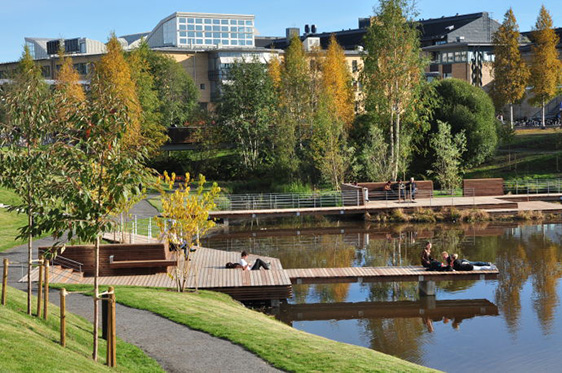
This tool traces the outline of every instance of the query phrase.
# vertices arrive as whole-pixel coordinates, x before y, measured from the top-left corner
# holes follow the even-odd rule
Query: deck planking
[[[336,282],[383,282],[390,281],[394,282],[409,281],[438,281],[463,280],[496,279],[499,273],[499,270],[463,271],[442,272],[434,271],[428,271],[424,268],[420,266],[405,266],[403,267],[356,267],[334,268],[316,268],[286,269],[284,272],[290,279],[293,284],[331,283]]]

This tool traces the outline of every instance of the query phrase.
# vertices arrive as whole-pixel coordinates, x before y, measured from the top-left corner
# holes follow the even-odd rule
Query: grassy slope
[[[513,179],[530,178],[558,178],[562,177],[562,131],[549,129],[550,130],[518,130],[510,144],[502,146],[493,158],[476,168],[468,171],[465,175],[466,178],[501,177],[507,180]]]
[[[18,233],[18,228],[26,224],[27,216],[23,214],[18,214],[14,212],[9,212],[4,208],[0,208],[0,252],[20,244],[24,244],[24,241],[14,241],[19,232]],[[17,202],[19,199],[14,192],[1,188],[0,189],[0,204],[10,205]]]
[[[148,310],[179,323],[208,333],[214,336],[226,339],[243,346],[278,368],[290,371],[302,372],[315,371],[321,372],[346,371],[351,372],[370,371],[430,371],[428,369],[370,349],[337,342],[297,330],[261,313],[248,309],[224,294],[202,291],[198,294],[188,293],[177,293],[163,290],[134,287],[116,287],[116,301],[131,307]]]
[[[64,372],[112,371],[105,366],[105,342],[100,339],[100,362],[96,363],[91,359],[92,341],[91,324],[84,319],[72,314],[67,314],[67,347],[63,348],[58,344],[59,338],[59,308],[50,304],[50,312],[51,316],[48,321],[35,317],[30,317],[25,313],[26,303],[26,294],[8,286],[8,303],[6,307],[0,306],[0,342],[3,347],[0,350],[0,371],[19,372],[59,371]],[[117,346],[117,371],[130,372],[156,372],[163,371],[157,362],[145,355],[139,348],[119,340]]]

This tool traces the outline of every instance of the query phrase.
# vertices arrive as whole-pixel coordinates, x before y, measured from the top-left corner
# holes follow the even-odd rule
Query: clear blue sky
[[[158,1],[134,0],[106,0],[88,1],[66,0],[2,0],[0,11],[0,62],[14,61],[19,58],[23,49],[24,37],[42,37],[63,38],[84,37],[105,41],[111,31],[121,35],[150,31],[160,20],[176,11],[220,13],[251,14],[256,15],[256,27],[260,34],[266,36],[284,36],[286,27],[298,27],[303,28],[305,24],[316,24],[319,32],[334,31],[357,27],[357,18],[373,15],[373,7],[379,0],[220,0],[192,1],[162,0]],[[530,30],[536,20],[542,2],[531,0],[467,0],[460,2],[449,0],[417,0],[419,18],[433,18],[485,11],[489,12],[493,18],[501,22],[505,12],[511,5],[517,18],[522,31]],[[562,0],[543,0],[544,4],[553,17],[555,27],[562,27]]]

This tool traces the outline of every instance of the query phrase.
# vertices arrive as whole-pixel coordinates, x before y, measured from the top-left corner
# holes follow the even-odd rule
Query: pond
[[[227,231],[206,239],[204,246],[225,250],[247,250],[254,254],[280,258],[284,268],[418,265],[421,250],[427,240],[432,241],[434,258],[444,250],[472,260],[490,261],[496,264],[500,272],[498,280],[437,282],[436,297],[419,297],[416,283],[367,283],[307,285],[295,285],[292,298],[277,311],[277,317],[295,328],[335,340],[370,348],[422,365],[446,371],[465,372],[478,370],[495,371],[559,371],[562,363],[562,312],[560,308],[562,264],[562,224],[520,225],[516,223],[501,223],[438,225],[370,225],[363,222],[303,222],[293,225],[230,226]]]

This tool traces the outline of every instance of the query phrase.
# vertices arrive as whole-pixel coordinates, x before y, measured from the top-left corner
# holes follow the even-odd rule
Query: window
[[[180,24],[179,27],[180,30],[186,30],[187,28],[187,26],[183,24]]]
[[[352,72],[357,72],[358,70],[358,62],[357,60],[353,60],[352,63]]]
[[[205,31],[212,31],[212,26],[205,26]]]
[[[194,18],[188,18],[187,21],[187,23],[194,23],[195,22]]]
[[[222,21],[221,19],[221,24],[224,25],[228,25],[228,20],[227,19],[223,19]]]
[[[51,77],[51,70],[50,66],[42,66],[41,69],[42,76],[45,78],[47,78]]]
[[[251,26],[252,25],[252,21],[247,20],[245,23],[246,25]]]
[[[190,32],[186,33],[189,34],[186,36],[191,37],[195,37],[195,32]]]
[[[195,23],[198,24],[202,24],[203,22],[203,20],[199,18],[197,18],[196,20],[195,18]]]
[[[203,83],[200,84],[200,89],[203,90],[207,89],[206,88],[205,84]]]
[[[179,23],[186,23],[186,18],[182,17],[179,18]]]
[[[187,39],[183,38],[180,38],[180,44],[187,44]]]
[[[185,37],[187,36],[187,32],[183,31],[181,31],[179,32],[180,36],[181,37]]]
[[[228,38],[229,37],[229,33],[221,33],[221,37],[224,38]]]
[[[228,26],[221,26],[221,31],[225,32],[226,30],[226,32],[230,30],[229,29]]]
[[[211,24],[211,19],[204,19],[204,23],[207,24]]]
[[[213,22],[213,24],[217,25],[220,24],[220,20],[218,19],[214,19]]]
[[[187,29],[190,30],[194,30],[195,28],[195,26],[193,25],[187,25]]]

